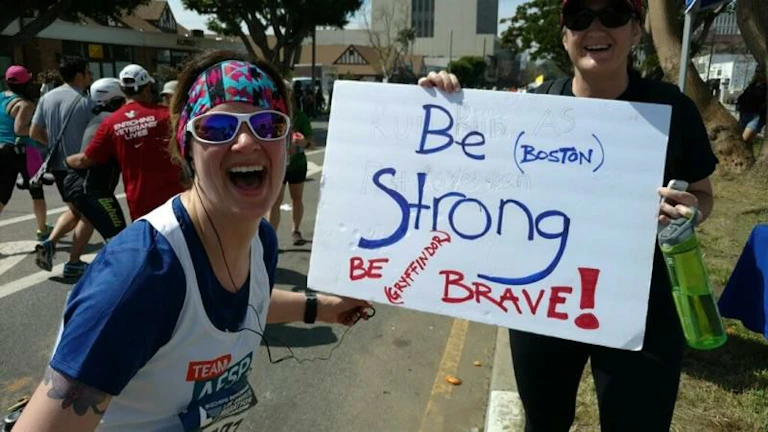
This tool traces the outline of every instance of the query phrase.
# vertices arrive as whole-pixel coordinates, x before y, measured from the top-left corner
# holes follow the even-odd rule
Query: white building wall
[[[417,38],[412,49],[412,54],[423,55],[434,60],[443,58],[446,64],[449,58],[456,59],[462,56],[481,56],[494,54],[494,47],[495,35],[480,35],[476,34],[477,24],[477,0],[435,0],[434,29],[434,36],[430,38]],[[372,10],[376,11],[378,7],[388,9],[397,4],[406,4],[409,12],[411,8],[411,0],[372,0]]]

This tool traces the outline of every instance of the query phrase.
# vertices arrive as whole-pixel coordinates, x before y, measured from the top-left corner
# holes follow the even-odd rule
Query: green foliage
[[[504,19],[500,22],[509,24],[509,28],[502,33],[502,45],[517,53],[528,51],[531,61],[544,60],[551,60],[562,72],[571,72],[571,62],[562,44],[562,34],[560,28],[560,18],[561,0],[531,0],[518,6],[513,17]]]
[[[449,63],[448,68],[452,73],[456,75],[463,87],[468,88],[478,88],[483,86],[485,82],[485,77],[486,63],[482,57],[474,56],[465,56]]]
[[[108,18],[119,18],[122,14],[131,12],[141,5],[148,4],[151,0],[23,0],[3,2],[3,13],[0,17],[0,29],[6,28],[9,24],[21,17],[35,17],[31,20],[26,22],[21,31],[14,35],[9,43],[12,46],[20,46],[46,28],[58,18],[65,17],[75,17],[82,15],[103,22]]]
[[[181,0],[185,7],[199,13],[215,16],[207,22],[211,30],[221,34],[245,37],[241,25],[245,24],[252,39],[263,57],[284,72],[292,68],[296,52],[304,39],[310,36],[316,27],[344,28],[352,14],[362,7],[363,0]],[[276,41],[273,47],[269,45],[266,31],[273,28]]]

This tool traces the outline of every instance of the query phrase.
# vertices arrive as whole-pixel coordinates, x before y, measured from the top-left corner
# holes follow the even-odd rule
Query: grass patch
[[[768,431],[768,344],[762,335],[748,331],[738,321],[726,320],[730,339],[725,346],[713,351],[699,351],[688,349],[684,358],[682,379],[671,430],[678,432],[749,432]],[[712,178],[715,194],[715,210],[706,223],[702,225],[698,232],[708,269],[715,291],[719,295],[727,282],[753,227],[757,224],[768,222],[768,182],[751,175],[743,176],[715,174]],[[587,367],[581,381],[578,395],[576,417],[572,431],[599,431],[599,417],[591,370]],[[652,413],[640,413],[637,415],[652,415]]]

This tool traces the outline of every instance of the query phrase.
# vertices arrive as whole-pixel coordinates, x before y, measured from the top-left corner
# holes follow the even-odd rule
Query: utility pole
[[[311,84],[311,88],[314,93],[316,91],[315,87],[316,71],[316,25],[312,32],[312,51],[311,80],[312,78]]]

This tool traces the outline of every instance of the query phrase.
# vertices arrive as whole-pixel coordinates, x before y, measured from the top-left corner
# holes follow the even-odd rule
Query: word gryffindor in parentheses
[[[424,247],[418,257],[411,261],[405,269],[398,280],[391,286],[384,286],[384,292],[388,300],[392,304],[404,304],[403,293],[405,289],[409,288],[418,274],[426,269],[428,262],[444,244],[451,242],[451,236],[447,232],[436,230],[434,235],[430,244]]]

